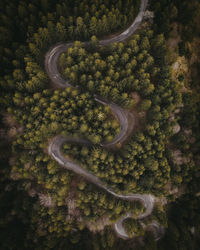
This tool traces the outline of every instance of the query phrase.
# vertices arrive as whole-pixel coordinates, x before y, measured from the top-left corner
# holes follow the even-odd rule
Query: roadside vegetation
[[[0,53],[1,123],[1,173],[0,210],[1,249],[87,249],[124,249],[124,241],[116,238],[111,225],[128,211],[134,213],[135,217],[124,222],[127,232],[131,235],[144,236],[145,246],[140,249],[195,249],[199,242],[199,199],[196,195],[199,191],[199,106],[199,61],[194,61],[189,68],[191,73],[189,79],[182,73],[176,80],[171,77],[172,70],[166,41],[170,36],[170,31],[174,22],[180,24],[178,32],[181,38],[177,51],[180,56],[185,56],[190,63],[193,54],[190,46],[199,35],[198,15],[200,8],[198,1],[151,1],[151,7],[155,14],[154,25],[148,24],[125,42],[115,43],[107,47],[101,47],[97,41],[103,37],[125,29],[133,20],[139,9],[140,0],[110,1],[96,0],[91,4],[89,0],[80,1],[13,0],[0,2]],[[48,142],[53,136],[60,134],[86,138],[96,145],[90,147],[67,144],[63,145],[63,151],[65,155],[96,175],[106,184],[119,193],[151,193],[160,198],[165,197],[172,202],[166,215],[165,209],[161,204],[157,204],[149,221],[156,217],[168,229],[165,238],[156,244],[150,232],[145,232],[135,218],[145,210],[139,202],[132,203],[116,199],[78,176],[62,168],[47,155]],[[111,151],[98,146],[102,142],[111,141],[120,130],[119,125],[109,108],[96,102],[92,94],[97,94],[130,110],[137,119],[134,132],[124,145],[119,145],[118,151]],[[68,42],[75,41],[71,49],[60,56],[58,63],[60,72],[64,78],[75,86],[80,85],[79,91],[69,88],[58,90],[51,88],[50,81],[44,69],[44,56],[50,47],[58,42]],[[127,249],[138,245],[137,238],[128,243]],[[86,40],[91,42],[86,48],[82,43]],[[180,132],[173,129],[180,124]],[[179,198],[181,192],[186,194]],[[195,52],[200,54],[199,47]],[[182,91],[184,86],[188,91]]]

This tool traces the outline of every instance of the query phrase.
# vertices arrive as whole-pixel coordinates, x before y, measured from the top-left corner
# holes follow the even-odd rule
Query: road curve
[[[71,47],[74,46],[72,42],[68,43],[63,43],[57,44],[49,49],[45,56],[45,68],[47,73],[51,80],[55,87],[56,86],[62,88],[70,87],[77,88],[77,86],[75,87],[69,83],[70,82],[64,79],[63,79],[59,72],[57,65],[57,62],[60,55],[65,52]],[[141,23],[146,9],[147,8],[148,0],[141,0],[141,3],[140,10],[137,16],[131,25],[125,31],[118,35],[112,38],[99,41],[99,45],[106,46],[114,42],[119,42],[123,41],[129,37],[134,33]],[[88,45],[90,43],[85,41],[84,45]]]
[[[146,226],[147,230],[152,231],[154,236],[155,241],[157,241],[161,239],[165,233],[165,228],[162,226],[156,221],[152,221],[149,225]]]
[[[165,231],[164,227],[157,222],[158,221],[153,221],[149,224],[145,224],[140,220],[139,221],[141,225],[145,230],[150,231],[153,233],[155,241],[156,241],[160,240],[163,236],[165,232]],[[121,238],[125,239],[125,240],[130,238],[127,234],[125,229],[123,225],[123,222],[125,219],[132,218],[132,214],[131,213],[127,213],[127,214],[123,216],[115,223],[114,227],[116,232],[118,232],[118,236]],[[132,238],[134,235],[133,233]],[[137,218],[140,219],[139,217]]]
[[[72,143],[85,145],[92,146],[91,142],[85,139],[79,138],[65,137],[58,135],[52,139],[49,145],[48,150],[49,155],[53,157],[62,167],[72,171],[82,176],[90,182],[94,183],[94,184],[103,189],[115,197],[121,199],[131,201],[139,201],[143,204],[146,209],[144,213],[139,215],[137,218],[141,220],[151,214],[154,206],[154,197],[149,194],[127,194],[129,195],[118,194],[104,184],[102,182],[100,179],[91,173],[84,169],[76,163],[72,161],[67,159],[62,155],[61,150],[62,145],[67,142]],[[94,95],[94,99],[99,103],[105,105],[109,105],[112,111],[118,120],[120,125],[120,133],[114,138],[112,142],[108,143],[102,143],[101,146],[108,148],[114,148],[118,143],[122,143],[125,141],[132,131],[134,126],[134,118],[132,114],[126,110],[120,107],[116,104],[112,102],[106,100],[98,96]],[[57,63],[59,57],[62,53],[67,51],[71,46],[72,48],[73,43],[69,43],[65,44],[58,44],[53,47],[46,53],[45,58],[45,67],[46,71],[54,86],[60,88],[72,87],[73,88],[78,88],[78,86],[72,86],[67,80],[63,79],[58,70]],[[139,26],[142,21],[148,2],[148,0],[141,0],[140,10],[137,16],[134,21],[129,28],[122,33],[110,39],[103,40],[99,41],[100,45],[105,46],[110,44],[114,42],[119,42],[124,40],[131,36]],[[116,222],[114,226],[117,233],[119,237],[125,238],[129,238],[125,231],[122,223],[125,218],[131,217],[131,213],[127,213],[127,214],[123,216]],[[84,45],[88,45],[88,42],[85,42]]]
[[[106,148],[116,148],[116,145],[122,144],[129,136],[132,132],[134,128],[135,123],[135,119],[132,113],[122,108],[118,105],[112,102],[106,100],[96,95],[94,95],[94,99],[99,103],[104,105],[108,105],[112,111],[115,117],[118,121],[120,125],[120,131],[114,138],[111,142],[106,142],[99,144],[102,146]]]
[[[97,177],[73,161],[67,159],[62,155],[61,148],[64,143],[70,143],[82,145],[92,146],[93,144],[89,141],[85,139],[79,138],[67,137],[63,137],[62,135],[58,135],[52,139],[49,145],[48,150],[49,155],[51,155],[59,164],[65,168],[74,172],[79,175],[83,176],[85,179],[99,187],[103,189],[115,197],[123,200],[132,201],[139,201],[143,204],[145,208],[145,212],[144,213],[139,215],[137,219],[142,219],[146,217],[151,214],[154,206],[154,198],[152,195],[148,194],[128,194],[126,195],[122,194],[118,194],[108,187]],[[123,220],[129,217],[131,217],[131,213],[127,213],[127,214],[119,219],[115,224],[115,229],[119,236],[124,238],[128,238],[128,237],[122,225]]]
[[[104,46],[108,45],[114,42],[120,42],[125,40],[133,34],[137,29],[141,23],[143,19],[144,15],[145,12],[148,4],[148,0],[141,0],[141,3],[139,12],[137,16],[133,22],[125,31],[118,35],[114,37],[109,39],[101,40],[99,43]]]
[[[78,164],[71,160],[67,159],[63,156],[61,148],[64,143],[70,143],[82,145],[92,146],[94,144],[84,138],[65,137],[61,135],[58,135],[52,139],[49,145],[48,149],[48,153],[65,169],[70,170],[83,177],[88,181],[103,189],[115,197],[123,200],[132,201],[140,201],[145,208],[145,212],[139,215],[137,219],[141,220],[151,214],[154,207],[154,196],[147,194],[118,194],[108,187],[97,177],[83,168]],[[123,221],[128,218],[132,218],[132,214],[129,212],[122,216],[121,216],[119,220],[114,224],[114,228],[120,238],[127,239],[129,238],[123,226]],[[147,226],[142,223],[141,222],[142,226],[153,231],[154,236],[155,240],[159,240],[163,236],[164,232],[164,228],[158,224],[160,223],[154,221]]]

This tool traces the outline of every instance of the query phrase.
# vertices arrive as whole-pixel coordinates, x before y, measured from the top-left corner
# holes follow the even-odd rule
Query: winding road
[[[112,189],[108,187],[97,177],[93,174],[84,169],[73,161],[67,159],[63,156],[61,152],[61,148],[64,143],[72,143],[84,145],[92,146],[91,142],[87,140],[82,138],[65,137],[58,135],[52,139],[49,145],[48,150],[49,155],[55,159],[62,167],[74,172],[77,174],[82,176],[90,182],[103,189],[115,197],[121,199],[131,201],[139,201],[143,204],[146,209],[144,213],[139,215],[137,219],[141,220],[150,215],[152,212],[154,205],[154,197],[150,194],[130,194],[124,195],[115,193]],[[120,125],[120,131],[111,142],[107,143],[101,143],[100,146],[107,148],[116,148],[116,144],[122,144],[129,136],[132,132],[134,127],[135,122],[133,114],[114,103],[106,100],[100,96],[94,95],[94,99],[99,103],[104,105],[108,105],[112,111],[118,121]],[[57,64],[59,56],[73,46],[73,43],[68,43],[66,44],[58,44],[53,47],[46,53],[45,60],[45,65],[46,71],[54,86],[58,88],[65,88],[67,87],[78,88],[78,86],[72,86],[67,80],[63,79],[58,70]],[[103,40],[99,41],[100,45],[105,46],[110,44],[114,42],[119,42],[124,40],[132,35],[142,22],[143,18],[148,2],[148,0],[141,0],[140,10],[137,16],[134,21],[129,28],[122,33],[110,39]],[[115,230],[119,237],[126,239],[129,238],[123,226],[123,221],[127,218],[132,217],[132,213],[128,213],[121,217],[114,225]],[[161,226],[157,223],[155,227],[155,222],[147,227],[153,227],[160,231],[161,231]],[[88,41],[83,44],[88,46]]]

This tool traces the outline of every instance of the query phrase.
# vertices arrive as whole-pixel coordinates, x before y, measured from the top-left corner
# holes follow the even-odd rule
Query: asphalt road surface
[[[104,184],[102,182],[98,177],[84,169],[79,165],[72,161],[67,159],[62,155],[61,150],[63,143],[72,143],[91,146],[93,145],[90,141],[80,138],[65,137],[58,135],[51,140],[48,148],[48,152],[62,167],[74,172],[79,175],[83,176],[85,179],[103,189],[115,197],[121,199],[131,201],[139,201],[143,204],[145,208],[145,212],[139,215],[137,219],[141,220],[151,214],[154,206],[154,197],[150,194],[118,194]],[[114,103],[104,99],[102,97],[94,95],[94,99],[99,103],[104,105],[108,105],[119,122],[120,126],[120,133],[116,135],[112,142],[106,143],[102,143],[101,146],[107,148],[115,148],[117,144],[121,144],[126,140],[133,130],[135,121],[133,114]],[[78,86],[72,86],[67,80],[63,79],[58,70],[58,60],[59,56],[73,46],[73,43],[69,43],[65,44],[61,43],[50,48],[50,50],[46,53],[45,58],[45,65],[46,71],[54,86],[58,88],[65,88],[67,87],[78,88]],[[114,42],[119,42],[123,41],[129,37],[134,33],[141,23],[149,0],[141,0],[140,10],[137,16],[134,21],[127,30],[120,34],[112,38],[99,41],[100,45],[105,46],[110,44]],[[119,237],[126,239],[130,238],[125,231],[123,224],[124,219],[132,217],[131,213],[127,213],[127,214],[123,216],[115,223],[114,227]],[[163,228],[156,222],[154,222],[148,226],[151,229],[155,232],[155,239],[158,240],[162,234]],[[85,42],[84,45],[88,45],[88,42]]]

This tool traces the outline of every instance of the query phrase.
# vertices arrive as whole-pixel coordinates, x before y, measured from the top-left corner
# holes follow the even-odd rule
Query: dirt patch
[[[179,187],[174,187],[172,183],[170,182],[168,182],[166,186],[166,190],[168,194],[169,192],[169,194],[174,196],[175,199],[179,198],[181,196],[185,193],[186,189],[186,185],[183,185]]]
[[[170,34],[170,37],[167,42],[167,46],[170,48],[174,50],[177,49],[178,45],[181,40],[181,38],[178,32],[179,26],[177,22],[174,22],[172,25],[172,30]]]
[[[190,160],[188,158],[184,157],[181,151],[177,149],[178,150],[174,150],[174,160],[175,164],[180,165],[188,163]]]
[[[86,224],[90,231],[92,232],[103,231],[104,227],[109,225],[113,223],[111,222],[110,222],[109,218],[105,216],[104,216],[93,222],[90,222],[86,221]]]
[[[143,126],[141,121],[140,118],[139,114],[137,110],[131,110],[131,112],[134,116],[135,120],[135,124],[133,132],[134,130],[134,132],[137,131],[141,130],[141,129]]]
[[[172,78],[175,80],[177,80],[180,75],[184,75],[186,79],[189,79],[189,68],[187,59],[183,56],[179,57],[178,56],[176,61],[172,66]]]
[[[10,126],[8,127],[13,127],[18,125],[14,118],[11,114],[7,113],[6,112],[3,116],[3,120],[4,124]]]
[[[68,210],[68,219],[73,217],[74,218],[78,219],[79,218],[81,214],[79,209],[77,208],[76,203],[76,192],[78,184],[82,181],[83,181],[81,177],[79,176],[73,176],[70,185],[70,189],[67,196],[65,200]]]
[[[136,106],[141,100],[141,99],[140,95],[136,92],[132,92],[131,95],[134,100]]]
[[[21,125],[17,123],[12,115],[8,113],[4,113],[6,114],[3,114],[3,121],[7,128],[8,128],[7,131],[6,138],[7,140],[11,140],[15,138],[18,135],[23,133],[24,129]],[[4,137],[5,139],[5,134]]]
[[[139,106],[141,102],[141,98],[139,94],[136,92],[132,92],[131,95],[134,100],[135,104],[133,108],[129,111],[133,114],[135,119],[135,123],[134,127],[133,132],[140,131],[144,129],[146,121],[146,112],[142,112],[139,110]]]
[[[178,124],[176,124],[173,128],[173,133],[175,134],[179,133],[179,132],[181,129],[180,125]]]

